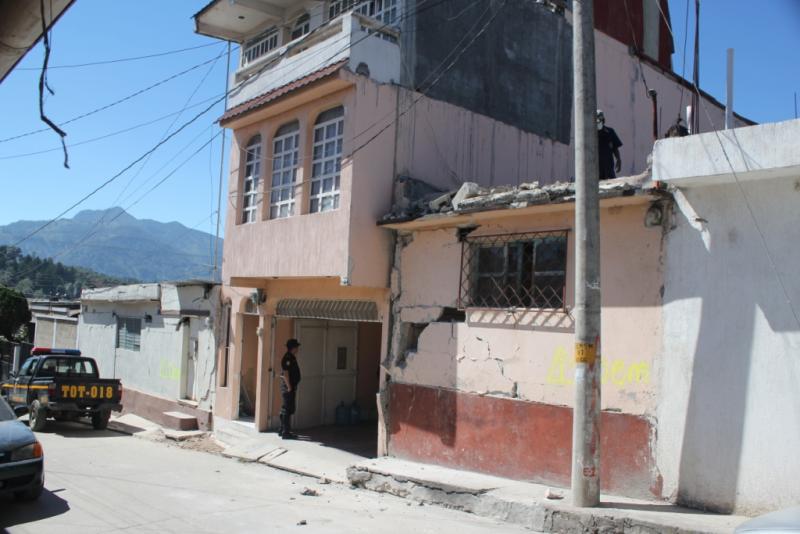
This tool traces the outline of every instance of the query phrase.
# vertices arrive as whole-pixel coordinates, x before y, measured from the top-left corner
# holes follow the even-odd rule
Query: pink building
[[[219,361],[215,413],[217,427],[227,420],[251,421],[258,432],[277,428],[280,403],[277,368],[286,338],[300,338],[303,382],[298,394],[297,429],[334,424],[338,405],[358,402],[362,418],[378,438],[377,454],[396,454],[487,471],[470,450],[479,438],[452,434],[429,441],[421,438],[456,426],[448,405],[465,415],[473,408],[461,402],[495,402],[488,392],[501,391],[502,418],[512,422],[541,409],[545,420],[558,422],[563,432],[547,444],[562,446],[570,388],[547,383],[548,373],[567,381],[570,369],[557,366],[572,337],[564,314],[538,313],[539,301],[528,302],[527,328],[513,334],[523,348],[544,343],[548,357],[536,379],[510,381],[492,358],[471,367],[455,363],[487,348],[482,340],[448,348],[448,332],[470,327],[471,322],[442,323],[424,308],[453,310],[470,321],[507,321],[509,303],[492,305],[492,313],[476,312],[457,295],[461,244],[452,225],[422,230],[408,247],[398,246],[405,238],[376,223],[407,195],[459,188],[466,181],[485,186],[571,181],[573,170],[571,139],[571,26],[561,1],[488,3],[459,0],[213,0],[195,16],[197,32],[241,44],[228,107],[220,122],[233,134],[223,272],[229,328]],[[662,15],[645,2],[631,0],[630,34],[620,29],[614,2],[598,2],[597,61],[599,101],[609,123],[623,140],[623,176],[644,172],[653,142],[653,120],[662,133],[689,98],[689,85],[669,71],[671,47]],[[607,203],[609,236],[627,235],[643,252],[636,285],[628,286],[626,274],[608,274],[618,287],[619,321],[625,323],[631,313],[657,314],[652,294],[640,294],[641,287],[658,288],[658,273],[653,264],[659,233],[641,223],[652,197],[640,195]],[[645,386],[610,394],[611,419],[630,429],[631,474],[622,485],[639,491],[657,483],[647,464],[649,395]],[[570,207],[536,209],[537,219],[503,218],[503,232],[566,231],[561,247],[569,247]],[[633,341],[611,341],[622,366],[614,376],[646,377],[648,332],[638,332]],[[419,330],[419,349],[429,351],[431,367],[401,366],[397,329],[407,322],[406,339]],[[440,397],[427,429],[416,412],[405,427],[394,414],[422,406],[413,399],[416,394]],[[564,481],[564,466],[558,464],[518,471],[525,475]],[[724,118],[720,105],[704,95],[703,129]],[[566,283],[559,307],[569,307],[571,289]],[[503,337],[498,325],[481,323],[487,333]],[[647,89],[659,92],[655,114]],[[411,271],[397,269],[397,260],[411,262]],[[394,229],[417,232],[412,224]],[[546,428],[525,426],[520,432]],[[506,464],[500,474],[513,474]]]

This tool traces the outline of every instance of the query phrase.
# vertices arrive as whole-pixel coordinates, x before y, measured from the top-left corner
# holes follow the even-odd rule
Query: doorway
[[[302,429],[337,424],[336,413],[337,407],[344,406],[349,410],[356,398],[357,389],[357,356],[358,324],[353,322],[316,320],[297,320],[296,325],[296,336],[302,343],[300,362],[302,373],[302,386],[298,389],[297,410],[295,417],[295,428]]]
[[[249,421],[253,420],[255,413],[255,409],[257,385],[258,341],[259,315],[244,313],[242,317],[242,335],[241,360],[238,419]]]

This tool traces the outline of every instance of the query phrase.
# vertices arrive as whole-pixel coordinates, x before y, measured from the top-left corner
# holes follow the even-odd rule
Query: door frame
[[[358,387],[358,353],[359,349],[358,342],[358,321],[352,321],[328,319],[294,318],[294,338],[300,339],[300,331],[303,321],[319,321],[322,323],[323,335],[322,343],[324,351],[328,351],[328,336],[331,323],[336,323],[349,325],[353,325],[355,332],[353,343],[354,350],[353,357],[353,389],[352,393],[353,399],[357,399]],[[326,375],[327,354],[323,352],[322,357],[321,403],[319,408],[320,412],[319,420],[324,427],[325,423]],[[296,405],[300,404],[302,397],[302,387],[297,395]]]

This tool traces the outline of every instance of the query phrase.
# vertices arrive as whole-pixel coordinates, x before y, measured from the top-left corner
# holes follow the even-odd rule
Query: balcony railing
[[[278,35],[267,34],[250,43],[243,49],[241,65],[234,76],[234,84],[242,86],[240,90],[235,89],[228,103],[231,107],[330,65],[349,58],[353,72],[360,63],[368,64],[372,78],[382,82],[399,81],[400,71],[399,30],[370,17],[354,11],[350,11],[298,38],[270,50],[270,40]]]
[[[246,67],[278,47],[278,31],[274,29],[261,36],[248,42],[243,49],[241,60],[241,67]]]

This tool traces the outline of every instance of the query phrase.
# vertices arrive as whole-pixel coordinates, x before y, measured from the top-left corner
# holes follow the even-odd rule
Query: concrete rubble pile
[[[543,186],[536,182],[524,183],[517,186],[504,186],[484,187],[472,182],[464,182],[458,190],[446,191],[438,191],[420,181],[406,177],[400,179],[401,187],[397,189],[395,203],[391,212],[382,219],[382,223],[405,221],[436,214],[456,214],[502,208],[522,208],[535,205],[563,203],[575,200],[575,184],[571,182],[557,182]],[[650,177],[646,175],[601,181],[599,188],[600,198],[606,198],[633,195],[645,189],[643,185]]]

